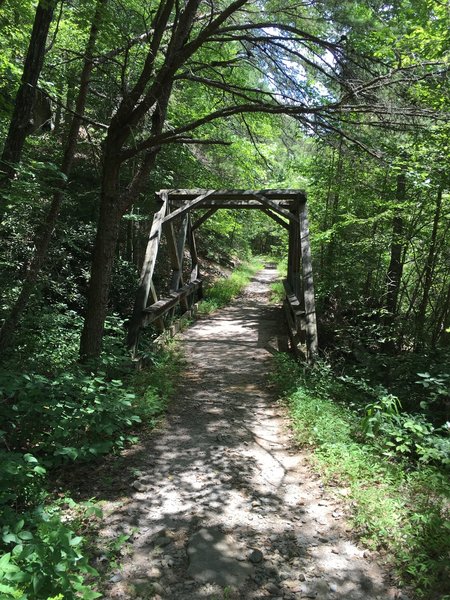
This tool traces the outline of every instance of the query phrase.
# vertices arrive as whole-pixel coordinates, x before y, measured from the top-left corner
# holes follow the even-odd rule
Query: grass
[[[199,314],[210,314],[216,310],[226,305],[240,294],[250,281],[254,274],[263,268],[263,264],[259,258],[254,258],[242,264],[233,271],[230,277],[218,279],[205,289],[205,295],[204,299],[199,306]]]
[[[353,511],[352,523],[361,540],[370,548],[382,552],[398,574],[399,583],[412,585],[418,598],[450,599],[449,579],[450,525],[448,520],[450,488],[445,472],[433,465],[413,465],[405,460],[395,460],[380,453],[380,444],[374,445],[362,432],[362,417],[352,404],[352,390],[333,377],[327,366],[320,364],[313,369],[304,369],[285,355],[279,355],[277,359],[276,378],[290,411],[298,443],[310,448],[313,463],[326,481],[346,487],[349,491],[348,500]]]

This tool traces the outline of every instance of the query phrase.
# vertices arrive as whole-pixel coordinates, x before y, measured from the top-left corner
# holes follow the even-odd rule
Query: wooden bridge
[[[197,301],[202,298],[202,282],[195,238],[195,231],[219,209],[260,209],[289,233],[287,277],[284,281],[285,294],[284,307],[291,346],[296,354],[312,362],[317,353],[318,346],[313,279],[306,200],[306,194],[299,190],[285,189],[263,190],[225,190],[180,189],[176,190],[162,190],[157,193],[157,210],[154,216],[149,238],[132,316],[129,323],[127,344],[136,356],[140,331],[152,323],[161,331],[165,330],[168,323],[172,321],[177,307],[181,308],[182,315],[190,315]],[[154,283],[154,273],[161,236],[165,236],[171,263],[171,274],[168,297],[160,298]],[[187,277],[183,265],[186,248],[190,257],[190,271]]]

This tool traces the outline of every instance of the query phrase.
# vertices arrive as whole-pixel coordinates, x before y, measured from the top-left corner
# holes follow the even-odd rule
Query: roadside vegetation
[[[302,3],[295,0],[186,2],[129,0],[0,0],[0,598],[31,600],[90,599],[97,595],[86,582],[95,576],[84,554],[83,522],[97,516],[95,503],[74,509],[74,520],[68,519],[48,484],[56,470],[93,463],[134,443],[143,427],[152,427],[167,402],[179,365],[174,348],[156,354],[151,345],[159,331],[148,326],[139,346],[146,368],[137,375],[124,348],[125,325],[130,318],[157,201],[154,193],[164,189],[303,189],[307,192],[321,361],[314,371],[302,371],[290,361],[280,365],[301,440],[316,447],[316,460],[329,475],[349,482],[356,507],[354,521],[368,545],[388,549],[404,580],[413,581],[424,596],[450,578],[443,565],[448,551],[448,525],[444,523],[450,412],[450,65],[447,3],[436,0],[325,0]],[[230,265],[230,256],[249,262],[208,289],[200,312],[209,313],[234,298],[259,266],[250,256],[267,255],[279,262],[286,258],[288,239],[284,213],[254,198],[254,210],[209,210],[196,203],[191,213],[201,274],[203,260]],[[174,266],[164,233],[153,277],[156,297],[168,296]],[[189,281],[192,253],[183,259],[184,280]],[[273,299],[282,298],[282,285],[276,284]],[[180,214],[169,225],[178,233]]]
[[[448,599],[450,536],[449,506],[450,498],[450,441],[448,435],[449,422],[439,427],[427,420],[423,415],[404,412],[399,399],[381,386],[372,387],[365,381],[335,374],[329,364],[320,361],[311,369],[295,363],[288,355],[277,355],[275,379],[291,414],[295,434],[299,445],[311,449],[311,462],[329,486],[337,486],[337,494],[343,489],[342,500],[349,508],[349,514],[355,532],[369,549],[380,551],[383,557],[396,568],[400,584],[410,584],[419,597]]]
[[[78,504],[64,493],[55,494],[52,484],[53,471],[64,472],[79,464],[98,464],[105,455],[118,453],[137,440],[143,430],[152,428],[164,412],[180,368],[181,360],[174,345],[151,355],[152,369],[135,373],[122,349],[122,324],[116,319],[110,324],[108,343],[111,352],[107,359],[90,372],[76,363],[76,345],[67,344],[65,327],[53,329],[52,344],[28,357],[22,356],[23,363],[8,363],[0,370],[0,415],[2,448],[0,452],[0,512],[2,553],[0,559],[0,597],[6,599],[82,598],[88,600],[101,596],[95,590],[96,571],[91,566],[84,533],[102,514],[96,499]]]
[[[199,306],[199,314],[210,314],[216,310],[226,305],[232,300],[238,296],[248,284],[253,276],[264,267],[262,260],[258,256],[244,262],[234,269],[229,277],[221,278],[214,281],[208,286],[206,286],[204,293],[204,298]]]

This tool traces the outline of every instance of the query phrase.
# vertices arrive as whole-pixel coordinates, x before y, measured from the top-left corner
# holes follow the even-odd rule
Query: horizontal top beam
[[[202,195],[208,195],[209,199],[229,201],[235,200],[241,202],[247,200],[251,201],[258,194],[266,198],[275,202],[290,202],[299,201],[303,203],[306,202],[306,192],[296,189],[278,189],[256,190],[217,190],[195,189],[165,189],[160,191],[159,194],[167,194],[169,201],[177,204],[192,200]]]

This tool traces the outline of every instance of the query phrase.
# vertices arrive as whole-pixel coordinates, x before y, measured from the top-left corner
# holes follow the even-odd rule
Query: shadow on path
[[[269,378],[272,356],[286,336],[280,308],[268,305],[269,284],[276,279],[275,269],[265,269],[250,283],[245,295],[207,319],[200,320],[181,337],[188,364],[164,425],[126,457],[124,466],[134,464],[134,480],[124,481],[117,473],[117,495],[108,502],[100,546],[122,534],[129,535],[119,567],[113,574],[104,598],[171,598],[179,600],[238,598],[246,599],[271,598],[364,599],[395,598],[395,591],[385,584],[383,574],[348,537],[343,526],[343,512],[337,500],[325,494],[319,478],[310,471],[304,454],[294,447],[283,407],[278,405]]]

